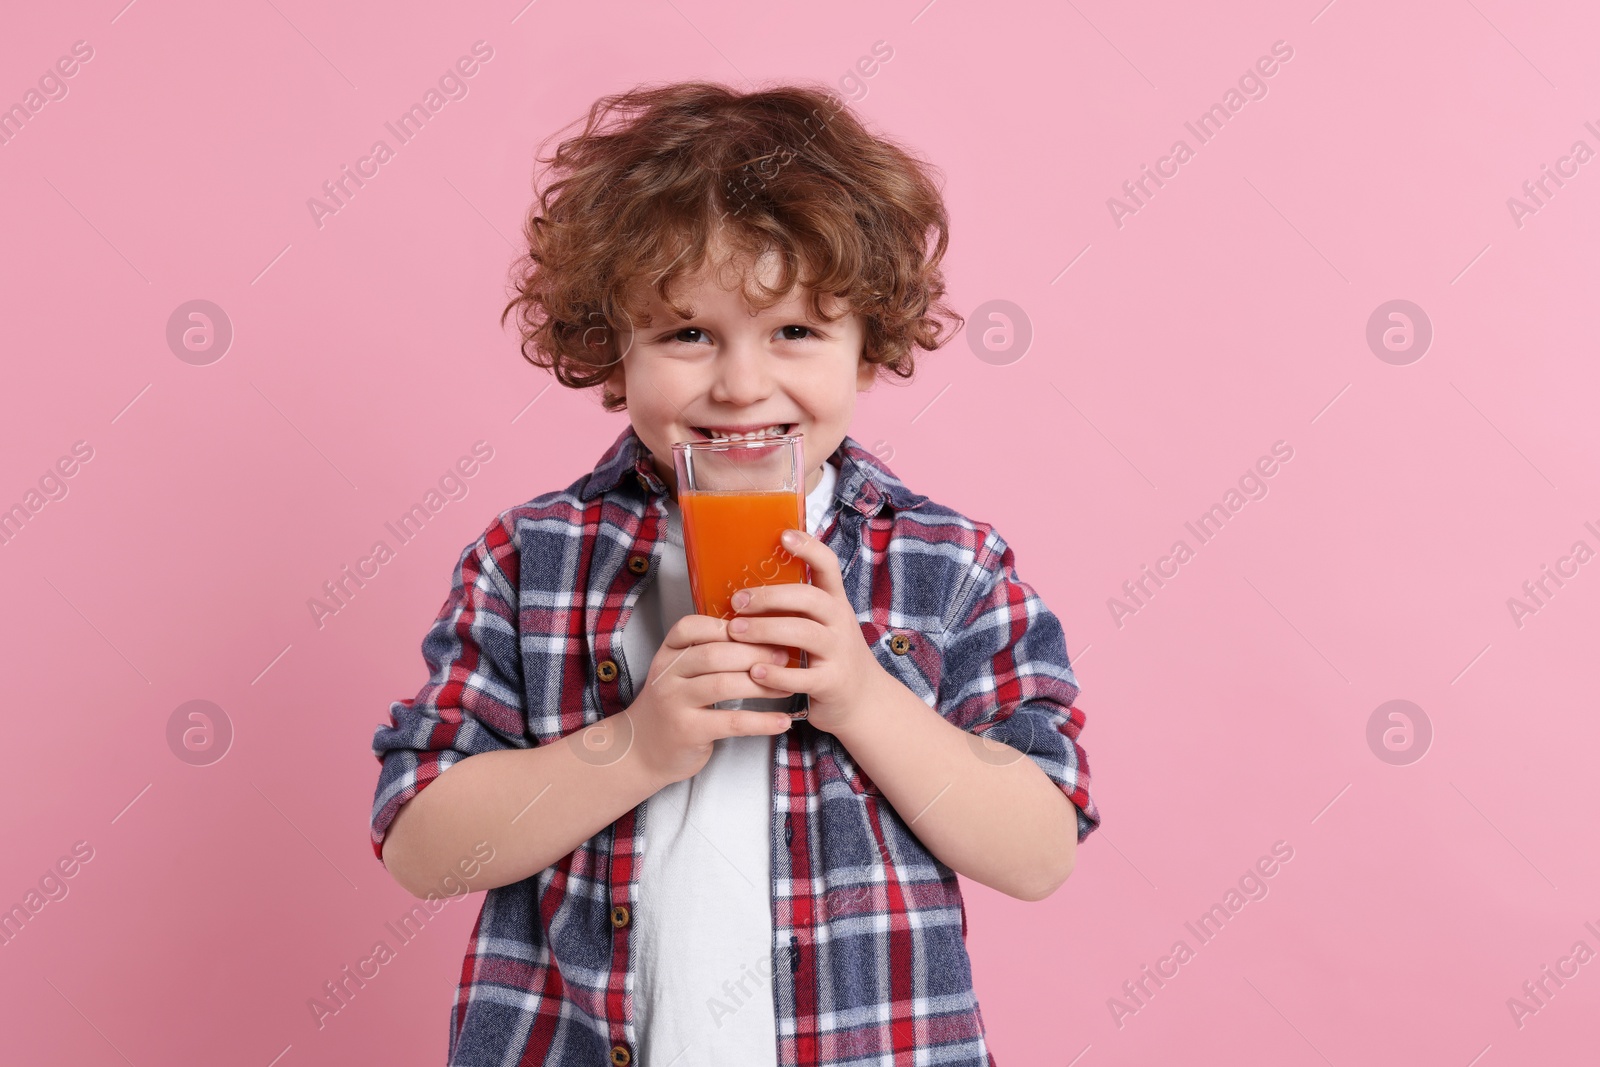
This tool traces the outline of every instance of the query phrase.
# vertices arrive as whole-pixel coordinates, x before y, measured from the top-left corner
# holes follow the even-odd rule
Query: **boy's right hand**
[[[792,721],[785,712],[710,709],[711,703],[743,697],[782,698],[791,694],[759,684],[747,673],[756,663],[787,664],[789,657],[787,648],[734,640],[727,634],[727,619],[688,613],[670,628],[650,665],[646,681],[630,705],[635,752],[645,761],[652,775],[664,785],[693,776],[709,761],[715,740],[729,736],[775,734],[787,730]]]

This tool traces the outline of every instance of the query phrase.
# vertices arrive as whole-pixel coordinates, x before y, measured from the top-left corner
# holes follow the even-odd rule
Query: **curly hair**
[[[864,328],[863,359],[903,379],[914,375],[913,347],[935,350],[965,321],[943,302],[945,283],[939,265],[948,245],[948,217],[932,167],[896,144],[870,133],[832,92],[792,84],[744,94],[715,83],[695,81],[637,88],[596,100],[581,134],[561,142],[549,163],[556,179],[539,193],[522,230],[528,251],[513,264],[514,293],[500,319],[516,314],[524,360],[553,372],[560,384],[580,390],[608,381],[619,358],[618,333],[647,320],[651,285],[663,304],[687,317],[670,293],[674,282],[698,272],[712,247],[729,250],[723,268],[742,269],[768,253],[778,252],[782,270],[773,288],[743,269],[745,298],[758,311],[782,301],[797,283],[808,292],[811,313],[824,320],[822,293],[845,301],[839,313],[859,312]],[[626,399],[604,392],[606,411],[625,409]]]

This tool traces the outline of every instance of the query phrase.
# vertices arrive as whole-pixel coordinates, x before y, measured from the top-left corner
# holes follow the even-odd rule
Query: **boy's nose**
[[[765,398],[771,390],[771,382],[766,363],[766,354],[746,349],[731,349],[718,354],[711,396],[713,400],[733,406],[748,406]]]

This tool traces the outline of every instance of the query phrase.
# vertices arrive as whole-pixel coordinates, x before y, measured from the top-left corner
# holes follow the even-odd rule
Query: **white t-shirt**
[[[718,738],[706,764],[697,774],[663,788],[644,801],[644,836],[632,936],[638,967],[635,994],[638,1067],[777,1067],[777,1048],[772,986],[773,939],[770,884],[772,739],[770,735]],[[630,673],[641,685],[668,629],[693,609],[679,507],[667,498],[669,522],[655,580],[643,591],[624,629],[623,642]],[[822,479],[806,498],[807,530],[816,535],[831,511],[838,471],[824,462]]]

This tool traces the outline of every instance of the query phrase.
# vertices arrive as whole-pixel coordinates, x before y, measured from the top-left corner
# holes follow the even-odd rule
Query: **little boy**
[[[572,388],[602,387],[606,410],[626,409],[630,422],[587,476],[501,513],[459,557],[450,593],[421,646],[431,676],[414,699],[395,702],[373,742],[381,767],[372,816],[372,845],[395,878],[417,897],[443,882],[486,891],[450,1017],[449,1064],[678,1067],[913,1062],[993,1067],[965,947],[966,921],[957,873],[1026,901],[1046,898],[1072,871],[1077,846],[1100,822],[1079,737],[1084,721],[1059,622],[1015,571],[1012,550],[995,530],[912,491],[847,433],[857,397],[884,371],[909,378],[913,347],[938,348],[947,219],[937,187],[913,156],[866,131],[836,98],[795,86],[746,94],[693,82],[604,97],[552,160],[563,179],[542,191],[526,229],[530,249],[514,300],[526,357]],[[809,565],[812,581],[746,589],[730,619],[693,613],[671,447],[673,442],[776,432],[803,435],[807,532],[786,535],[784,547]],[[737,697],[793,712],[710,707]],[[788,647],[805,650],[807,667],[787,667]]]

